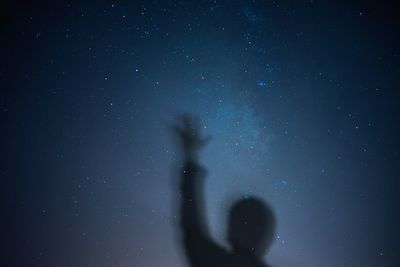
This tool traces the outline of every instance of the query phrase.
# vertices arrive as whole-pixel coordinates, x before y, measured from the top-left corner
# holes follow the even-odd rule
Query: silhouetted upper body
[[[183,170],[182,183],[182,218],[183,239],[185,252],[192,267],[240,267],[266,267],[268,266],[259,259],[256,254],[251,251],[243,249],[244,250],[228,251],[210,238],[205,222],[203,210],[202,195],[202,189],[205,176],[205,170],[195,163],[191,162],[187,162]]]
[[[246,197],[237,201],[230,210],[227,239],[230,246],[230,250],[225,249],[212,240],[208,232],[207,223],[205,218],[203,193],[206,174],[206,170],[197,163],[198,153],[201,148],[211,139],[209,138],[202,138],[199,131],[200,125],[199,121],[187,116],[182,118],[182,123],[183,127],[176,127],[175,129],[180,137],[183,149],[185,159],[181,177],[181,224],[183,235],[183,241],[185,252],[191,267],[265,267],[269,266],[262,261],[262,257],[269,247],[274,237],[275,221],[273,211],[262,201],[253,197]]]

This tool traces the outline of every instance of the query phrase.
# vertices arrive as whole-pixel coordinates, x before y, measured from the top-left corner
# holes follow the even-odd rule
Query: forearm
[[[187,161],[184,166],[182,170],[181,193],[182,191],[181,208],[181,221],[184,231],[189,232],[205,235],[208,233],[204,216],[204,182],[205,170],[200,166],[192,161]]]

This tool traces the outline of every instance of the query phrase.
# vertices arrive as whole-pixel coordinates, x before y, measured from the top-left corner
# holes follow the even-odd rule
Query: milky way
[[[213,236],[222,246],[227,246],[225,235],[227,210],[233,200],[244,195],[256,195],[271,204],[277,216],[278,225],[276,239],[266,259],[274,266],[320,267],[347,266],[398,266],[399,232],[399,191],[398,174],[400,129],[398,116],[399,36],[396,9],[384,4],[352,1],[343,4],[314,1],[141,1],[82,3],[8,4],[2,12],[2,59],[0,72],[2,136],[2,192],[5,209],[3,216],[8,266],[187,266],[179,242],[176,175],[179,164],[179,153],[169,128],[179,114],[187,111],[202,118],[202,131],[213,138],[201,155],[201,162],[207,168],[206,199],[207,216]]]

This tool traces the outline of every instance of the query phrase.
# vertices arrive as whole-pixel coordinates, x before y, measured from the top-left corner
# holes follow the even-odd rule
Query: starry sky
[[[226,215],[232,200],[242,195],[255,195],[270,203],[276,213],[278,225],[275,242],[265,259],[275,267],[398,266],[400,242],[400,189],[398,172],[400,136],[399,97],[400,58],[398,9],[386,2],[301,0],[295,1],[250,0],[236,1],[101,1],[81,1],[26,2],[5,1],[0,12],[1,53],[0,74],[1,161],[2,233],[6,266],[115,266],[119,267],[186,266],[179,241],[176,176],[180,155],[168,126],[183,112],[195,113],[203,120],[203,133],[213,138],[201,155],[201,162],[209,171],[205,190],[207,215],[211,231],[216,241],[225,247]]]

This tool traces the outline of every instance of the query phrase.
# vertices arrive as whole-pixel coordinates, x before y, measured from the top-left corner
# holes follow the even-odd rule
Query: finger
[[[186,131],[191,135],[198,135],[199,133],[199,125],[198,127],[199,122],[197,121],[197,117],[193,115],[187,114],[185,114],[183,123],[184,123]]]
[[[181,127],[174,125],[169,125],[169,129],[174,132],[180,135],[183,135],[184,133],[184,132]]]
[[[186,131],[191,131],[192,129],[191,122],[191,118],[189,114],[183,114],[181,118],[183,126]]]
[[[201,145],[202,147],[206,145],[211,141],[212,137],[213,136],[209,136],[205,138],[201,141]]]
[[[201,125],[201,121],[199,117],[195,116],[193,116],[192,119],[193,128],[194,132],[200,134]]]

